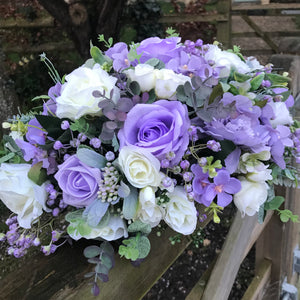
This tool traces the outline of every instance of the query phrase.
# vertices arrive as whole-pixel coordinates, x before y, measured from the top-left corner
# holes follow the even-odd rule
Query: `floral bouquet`
[[[289,111],[295,102],[287,87],[290,78],[274,73],[271,65],[263,66],[253,57],[244,58],[238,47],[225,51],[217,44],[203,44],[202,40],[183,42],[173,30],[169,29],[167,38],[152,37],[128,46],[121,42],[113,45],[112,39],[106,41],[101,34],[98,39],[109,48],[104,52],[91,45],[91,58],[86,63],[62,78],[45,55],[41,55],[55,84],[47,94],[33,99],[43,101],[43,112],[19,115],[3,123],[3,127],[11,129],[9,135],[4,136],[0,162],[0,199],[14,213],[6,222],[8,230],[0,235],[1,241],[7,244],[7,253],[21,258],[31,246],[40,246],[45,255],[49,255],[65,242],[82,238],[103,241],[100,245],[88,246],[83,253],[96,266],[95,271],[86,275],[95,278],[92,290],[96,296],[99,292],[96,280],[108,281],[108,272],[114,262],[114,249],[109,242],[121,239],[117,253],[133,261],[143,260],[150,251],[149,233],[155,226],[169,226],[179,234],[191,235],[196,231],[197,223],[210,216],[214,222],[220,222],[219,213],[232,202],[244,216],[258,214],[261,223],[267,210],[276,210],[283,222],[298,219],[291,211],[279,209],[285,199],[274,196],[274,184],[297,184],[297,172],[291,163],[300,161],[300,124],[294,120]]]

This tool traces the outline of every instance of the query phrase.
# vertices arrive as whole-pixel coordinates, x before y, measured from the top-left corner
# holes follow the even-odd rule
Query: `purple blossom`
[[[178,101],[160,100],[151,104],[138,104],[131,109],[122,129],[118,132],[118,137],[120,141],[120,149],[127,145],[135,145],[135,146],[147,149],[160,160],[165,159],[167,154],[174,151],[175,156],[170,163],[170,167],[179,163],[187,148],[189,141],[188,129],[190,125],[190,121],[188,115],[187,107]]]
[[[130,66],[130,62],[128,59],[128,45],[122,42],[118,42],[120,43],[117,43],[112,47],[105,52],[105,54],[113,60],[113,66],[114,70],[118,72],[127,68]]]
[[[207,143],[207,148],[215,152],[217,152],[221,151],[221,147],[220,143],[214,140],[209,140]]]
[[[42,127],[36,118],[34,118],[28,122],[27,132],[26,134],[26,138],[31,144],[35,144],[44,145],[45,143],[47,133],[42,129]]]
[[[56,98],[60,96],[61,94],[61,83],[56,83],[56,85],[52,87],[48,90],[48,95],[50,98],[43,106],[43,110],[42,115],[48,115],[55,114],[56,112]]]
[[[228,205],[232,200],[232,194],[239,192],[241,188],[241,184],[239,180],[235,178],[231,178],[228,171],[224,170],[220,170],[217,175],[218,176],[214,177],[214,182],[208,186],[203,196],[205,204],[206,203],[211,203],[216,196],[217,196],[217,204],[222,207],[224,207]]]
[[[194,178],[192,184],[195,201],[196,201],[205,205],[208,206],[210,205],[210,203],[207,205],[207,203],[203,202],[205,199],[203,199],[202,195],[204,194],[208,186],[211,184],[209,180],[208,172],[204,173],[202,169],[203,168],[196,164],[195,164],[191,166],[191,171],[193,172],[194,176]]]
[[[143,63],[152,58],[157,58],[164,62],[165,64],[171,60],[173,58],[178,56],[180,51],[180,46],[178,46],[178,42],[179,43],[181,39],[178,37],[172,37],[164,39],[161,39],[157,37],[153,37],[143,40],[137,48],[137,53],[142,55],[139,62]]]

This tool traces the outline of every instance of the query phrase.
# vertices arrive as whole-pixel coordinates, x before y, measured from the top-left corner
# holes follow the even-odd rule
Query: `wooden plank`
[[[172,23],[170,24],[174,23],[195,22],[216,22],[214,21],[220,22],[224,22],[228,21],[229,17],[229,12],[221,14],[222,13],[208,15],[200,14],[195,15],[191,14],[179,14],[175,15],[163,16],[157,21],[160,23],[167,23],[165,24]]]
[[[70,41],[71,42],[51,42],[34,46],[15,45],[11,46],[7,45],[3,46],[3,51],[6,53],[38,53],[54,51],[59,51],[74,50],[75,48],[74,44]]]
[[[254,23],[247,15],[243,14],[241,16],[244,21],[257,33],[257,36],[261,37],[269,46],[275,53],[278,53],[278,47],[272,40],[269,35],[262,31],[259,26]]]
[[[287,32],[281,31],[277,31],[275,32],[266,32],[264,33],[270,36],[270,35],[274,37],[293,37],[300,36],[300,31],[293,31]],[[245,37],[250,38],[257,37],[257,33],[253,32],[232,32],[231,34],[232,38],[238,38]]]
[[[297,3],[271,3],[266,5],[258,4],[245,3],[237,4],[232,5],[232,11],[238,11],[257,10],[287,10],[291,9],[292,10],[296,9],[300,9],[300,4],[299,2]]]
[[[259,266],[257,270],[257,272],[254,278],[247,289],[242,299],[243,300],[261,300],[263,299],[259,298],[262,293],[263,295],[263,291],[270,280],[272,262],[270,260],[264,259]]]
[[[240,265],[242,261],[250,240],[258,218],[255,216],[250,217],[246,215],[243,219],[238,211],[228,234],[220,255],[219,256],[206,287],[203,295],[202,300],[223,299],[227,299],[229,295]]]
[[[230,48],[231,46],[231,13],[230,15],[231,7],[231,1],[225,0],[219,0],[217,3],[217,10],[219,14],[225,14],[230,16],[226,20],[222,21],[220,20],[217,24],[217,41],[223,44],[225,48]]]
[[[285,275],[283,271],[284,270],[285,260],[283,248],[285,247],[283,238],[285,225],[281,221],[277,213],[275,213],[268,224],[263,232],[258,239],[256,245],[256,266],[258,267],[264,259],[268,259],[272,261],[271,280],[270,286],[273,288],[264,296],[264,300],[280,300],[280,293],[281,283]],[[276,188],[276,195],[285,197],[286,193],[286,189],[282,187]]]
[[[33,21],[29,21],[21,18],[18,18],[0,19],[0,28],[6,29],[21,28],[34,28],[49,27],[53,27],[54,25],[54,18],[49,16],[44,16],[38,18]]]

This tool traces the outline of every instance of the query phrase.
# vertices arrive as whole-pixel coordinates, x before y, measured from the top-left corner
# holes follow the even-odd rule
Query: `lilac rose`
[[[86,165],[79,160],[76,155],[72,155],[62,164],[58,166],[59,169],[55,176],[54,176],[57,181],[59,186],[63,192],[63,201],[67,204],[78,208],[87,206],[93,201],[97,198],[98,187],[99,188],[98,184],[101,178],[101,173],[99,169],[90,167]]]
[[[169,152],[174,152],[175,156],[171,162],[171,166],[176,165],[181,159],[187,149],[189,142],[188,128],[190,127],[190,120],[189,120],[187,107],[178,101],[160,100],[151,104],[138,104],[131,109],[127,116],[124,126],[119,132],[118,137],[120,141],[120,148],[131,145],[147,149],[160,160],[164,160]]]
[[[140,63],[143,63],[152,58],[157,58],[166,63],[175,57],[179,56],[180,51],[181,47],[179,46],[180,38],[178,37],[172,37],[164,39],[161,39],[157,37],[151,37],[142,41],[137,48],[137,53],[142,55],[140,59]]]

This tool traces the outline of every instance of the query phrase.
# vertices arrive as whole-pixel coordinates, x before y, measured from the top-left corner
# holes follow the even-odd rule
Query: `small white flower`
[[[188,235],[194,232],[197,222],[197,211],[195,207],[194,202],[189,201],[186,193],[183,187],[176,186],[173,193],[168,194],[170,200],[167,204],[165,209],[166,213],[164,217],[164,221],[174,230],[185,235]]]
[[[219,76],[222,78],[223,77],[228,77],[230,73],[231,68],[235,70],[240,73],[247,73],[251,71],[250,67],[244,62],[243,62],[239,56],[233,53],[227,51],[223,51],[216,45],[210,45],[209,49],[205,55],[204,58],[208,61],[213,61],[214,63],[213,67],[222,67],[221,71]]]
[[[119,154],[118,162],[128,181],[135,187],[139,188],[143,188],[147,186],[158,187],[161,181],[160,164],[159,160],[152,154],[148,151],[146,149],[134,146],[124,146],[121,150]]]
[[[24,228],[31,228],[31,223],[39,217],[43,213],[43,209],[48,212],[50,211],[45,204],[47,198],[47,194],[45,188],[45,182],[41,187],[30,180],[27,175],[31,165],[27,164],[14,164],[2,163],[0,167],[0,198],[5,205],[13,212],[17,214],[17,218],[20,226]]]
[[[60,96],[56,98],[57,109],[55,114],[60,118],[68,118],[72,120],[76,120],[85,115],[101,115],[101,110],[98,105],[99,102],[105,99],[104,97],[97,98],[93,96],[93,91],[99,91],[109,97],[111,91],[113,90],[113,101],[116,102],[119,98],[119,90],[115,85],[117,78],[111,76],[97,64],[92,68],[85,67],[83,66],[78,68],[66,76],[66,81],[62,86]]]
[[[270,122],[273,128],[275,128],[279,125],[286,125],[291,124],[293,123],[293,119],[289,112],[289,111],[284,102],[272,102],[272,101],[268,103],[272,108],[274,113],[274,118],[270,119]]]
[[[252,216],[259,211],[260,206],[267,200],[268,192],[268,185],[264,181],[262,182],[249,181],[243,177],[239,178],[242,187],[240,191],[234,195],[233,199],[236,206],[241,212],[242,216],[245,216],[245,214]]]
[[[148,186],[140,190],[139,195],[139,206],[137,214],[138,218],[144,223],[149,224],[153,227],[157,226],[159,224],[163,217],[164,212],[163,208],[156,204],[155,191],[153,188]]]

